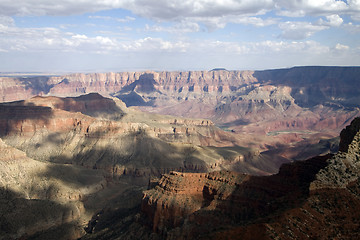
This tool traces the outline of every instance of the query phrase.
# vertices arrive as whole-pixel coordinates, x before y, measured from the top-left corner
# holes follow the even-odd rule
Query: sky
[[[360,66],[360,0],[188,0],[0,0],[0,72],[83,72],[134,71],[153,70],[157,71],[210,70],[214,68],[225,68],[229,70],[258,70],[310,65],[337,66]]]

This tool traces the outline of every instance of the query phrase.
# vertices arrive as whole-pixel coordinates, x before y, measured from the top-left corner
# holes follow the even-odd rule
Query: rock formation
[[[359,83],[359,67],[294,67],[296,68],[259,71],[230,71],[219,69],[212,71],[162,72],[138,72],[71,74],[65,76],[14,78],[0,77],[0,91],[3,97],[2,101],[23,100],[35,95],[58,96],[64,97],[77,96],[88,93],[97,92],[105,96],[116,96],[129,106],[136,106],[144,111],[183,117],[210,119],[215,125],[238,134],[238,145],[256,148],[260,151],[264,151],[276,148],[285,143],[287,149],[282,150],[288,152],[292,150],[296,152],[308,142],[302,140],[311,139],[318,142],[338,136],[340,130],[346,126],[352,119],[360,114],[359,105],[359,90],[353,86]],[[289,146],[296,143],[301,145],[296,149]],[[302,136],[292,137],[300,131]],[[311,156],[323,153],[318,151]],[[295,160],[302,159],[294,156]]]
[[[210,71],[166,72],[131,72],[109,73],[73,74],[63,76],[43,77],[14,78],[4,77],[0,78],[3,101],[27,99],[31,95],[78,96],[86,93],[97,92],[106,96],[113,95],[117,96],[130,106],[142,106],[144,110],[186,117],[196,117],[206,118],[235,130],[254,131],[260,127],[262,132],[267,132],[285,129],[311,129],[319,131],[336,129],[340,130],[355,116],[359,114],[359,90],[352,85],[359,83],[359,67],[296,67],[296,68],[259,71],[228,71],[224,70]]]
[[[24,101],[12,102],[0,104],[0,135],[4,142],[25,152],[29,157],[39,160],[67,164],[73,164],[89,168],[105,170],[113,178],[117,178],[123,175],[134,175],[145,178],[174,170],[188,172],[205,172],[223,169],[235,169],[253,174],[262,175],[276,172],[281,163],[288,161],[285,157],[275,161],[269,156],[257,154],[250,148],[239,147],[236,143],[236,139],[232,133],[223,131],[215,126],[211,121],[202,119],[190,119],[145,113],[131,109],[127,109],[122,102],[116,99],[105,98],[95,92],[84,96],[63,98],[55,97],[42,97],[38,96]],[[257,158],[261,158],[261,163],[257,163]]]
[[[327,155],[283,165],[277,175],[260,177],[226,171],[206,173],[184,173],[174,172],[163,175],[155,187],[144,192],[141,206],[142,216],[128,217],[133,222],[128,222],[127,227],[122,227],[114,223],[92,235],[86,235],[83,239],[101,238],[111,231],[111,239],[135,236],[145,239],[280,239],[335,239],[357,239],[360,222],[358,217],[360,204],[359,177],[360,142],[359,119],[357,117],[341,135],[341,146],[353,139],[347,149],[334,155]],[[122,232],[118,231],[113,226],[121,227]],[[357,129],[355,135],[353,129]]]

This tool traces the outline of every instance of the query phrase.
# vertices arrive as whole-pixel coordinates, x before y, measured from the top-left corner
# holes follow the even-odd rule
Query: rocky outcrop
[[[341,133],[340,138],[340,144],[339,153],[335,156],[329,160],[329,165],[324,169],[317,174],[317,180],[312,184],[312,188],[316,189],[321,188],[345,188],[353,184],[358,181],[360,173],[359,169],[360,165],[360,118],[357,118],[352,121],[350,125],[345,128]]]
[[[163,176],[156,187],[144,192],[142,203],[142,211],[149,220],[153,231],[162,238],[169,239],[180,239],[196,237],[203,239],[221,239],[234,237],[244,239],[259,238],[263,239],[290,238],[300,239],[307,238],[352,238],[357,235],[360,222],[356,217],[359,213],[360,199],[359,183],[360,135],[357,118],[352,123],[342,134],[341,139],[342,144],[348,139],[352,139],[347,152],[340,152],[333,156],[329,155],[284,165],[280,169],[278,174],[266,177],[258,177],[230,172],[215,172],[207,174],[191,174],[173,173]]]
[[[351,123],[351,124],[341,131],[340,136],[340,138],[339,151],[344,152],[348,152],[349,147],[352,142],[353,142],[354,138],[358,133],[360,129],[360,118],[355,118]]]
[[[155,188],[144,192],[142,203],[142,212],[146,214],[151,221],[152,228],[156,232],[165,233],[169,229],[178,227],[182,225],[186,217],[195,212],[203,208],[207,205],[207,209],[214,209],[216,201],[224,201],[229,197],[239,183],[247,180],[250,176],[233,172],[213,172],[205,174],[171,172],[170,174],[163,175],[158,184]],[[209,207],[210,203],[213,206]]]

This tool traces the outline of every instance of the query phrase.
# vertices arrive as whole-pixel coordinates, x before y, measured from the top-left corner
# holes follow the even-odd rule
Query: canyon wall
[[[69,96],[77,96],[88,93],[97,92],[105,96],[117,96],[129,106],[139,106],[142,110],[164,114],[186,117],[210,119],[216,124],[232,131],[262,134],[275,131],[311,129],[315,131],[328,132],[336,136],[354,117],[359,115],[359,89],[352,87],[360,84],[359,67],[297,67],[288,69],[256,71],[228,71],[224,70],[204,71],[170,72],[137,72],[73,74],[63,76],[18,78],[0,77],[2,101],[22,100],[34,95]]]
[[[200,239],[226,239],[231,238],[252,239],[257,238],[261,239],[292,238],[298,239],[309,238],[352,238],[357,235],[360,223],[356,217],[359,213],[360,200],[359,179],[360,174],[359,169],[359,117],[341,134],[341,145],[352,139],[348,146],[347,151],[321,157],[316,157],[305,161],[282,165],[278,174],[266,177],[257,177],[231,172],[214,172],[206,174],[186,174],[174,172],[163,176],[156,187],[144,192],[142,203],[142,211],[150,226],[157,235],[164,239],[182,239],[196,237]],[[349,129],[357,129],[355,136]]]

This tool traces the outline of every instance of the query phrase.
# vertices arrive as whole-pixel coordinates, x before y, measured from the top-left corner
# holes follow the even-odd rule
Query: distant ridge
[[[60,76],[36,77],[20,78],[0,77],[0,101],[5,102],[27,99],[35,95],[46,96],[72,97],[95,92],[107,97],[115,97],[121,99],[127,106],[137,107],[143,111],[180,117],[203,118],[210,120],[227,131],[245,135],[241,144],[250,144],[249,136],[262,136],[261,141],[254,139],[255,147],[261,147],[260,151],[264,151],[278,148],[278,143],[284,144],[301,142],[308,146],[312,141],[320,143],[314,139],[328,139],[338,136],[339,132],[355,117],[360,115],[360,88],[353,86],[360,86],[360,67],[301,66],[291,68],[256,71],[249,71],[225,70],[225,68],[215,68],[209,71],[116,72],[102,73],[77,73]],[[292,159],[305,159],[309,157],[302,154],[307,151],[300,151],[296,152],[283,149],[283,155]],[[332,149],[333,144],[326,144],[321,142],[321,147],[311,154],[314,156]]]

